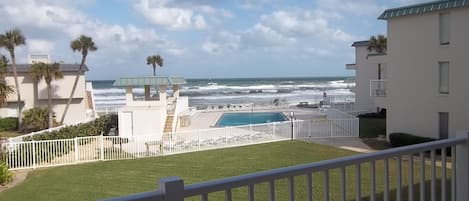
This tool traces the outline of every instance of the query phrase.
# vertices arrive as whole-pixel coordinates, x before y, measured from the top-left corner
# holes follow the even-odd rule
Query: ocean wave
[[[294,91],[291,93],[285,93],[281,94],[277,93],[276,94],[268,93],[255,94],[241,95],[237,95],[215,96],[206,96],[190,97],[190,99],[199,100],[203,100],[203,99],[207,100],[228,99],[274,99],[278,98],[301,97],[322,98],[323,94],[323,91],[313,90],[307,90],[305,91]],[[325,92],[330,96],[351,96],[354,94],[348,90],[329,90]]]
[[[277,81],[273,80],[269,82],[253,82],[229,81],[225,82],[221,81],[216,85],[205,85],[205,83],[195,83],[191,86],[191,82],[187,85],[183,86],[180,91],[180,96],[188,96],[190,104],[194,105],[215,104],[244,103],[248,102],[257,103],[270,103],[275,99],[279,99],[284,100],[292,104],[302,101],[317,101],[321,99],[324,91],[329,96],[340,99],[348,100],[353,99],[353,93],[348,88],[356,85],[353,83],[349,83],[344,80],[296,80],[295,81],[287,80]],[[121,106],[125,105],[125,88],[113,87],[107,85],[100,87],[94,87],[94,99],[97,108],[107,108],[115,106]],[[144,92],[144,87],[133,88],[134,96],[142,97]],[[151,95],[157,92],[155,88],[151,86]],[[170,96],[173,91],[169,87],[167,92]],[[248,85],[250,83],[254,84]]]
[[[93,89],[93,93],[96,95],[101,94],[113,94],[120,93],[124,94],[125,93],[125,89],[117,88],[104,88],[102,89]]]

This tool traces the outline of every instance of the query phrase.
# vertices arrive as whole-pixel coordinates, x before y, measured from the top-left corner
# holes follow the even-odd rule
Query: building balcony
[[[375,97],[386,97],[387,91],[387,81],[385,80],[370,80],[370,96]]]
[[[346,64],[346,69],[349,70],[356,70],[356,64]]]

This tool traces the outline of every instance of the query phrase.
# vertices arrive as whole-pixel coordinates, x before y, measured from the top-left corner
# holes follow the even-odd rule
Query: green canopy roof
[[[400,16],[405,16],[409,15],[425,13],[430,12],[443,10],[462,7],[469,6],[469,0],[447,0],[441,1],[435,1],[431,2],[412,5],[403,7],[388,9],[383,12],[378,18],[379,19],[387,20],[387,19]]]
[[[113,86],[118,86],[122,87],[127,86],[143,86],[148,85],[152,86],[167,85],[179,85],[186,84],[186,80],[184,78],[180,77],[174,77],[154,76],[150,76],[148,77],[128,77],[120,78],[114,82]]]

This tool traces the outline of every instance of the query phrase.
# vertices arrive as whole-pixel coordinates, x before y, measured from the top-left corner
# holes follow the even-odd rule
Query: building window
[[[447,139],[449,135],[449,113],[447,112],[439,112],[439,139]]]
[[[449,94],[449,62],[439,62],[439,93],[442,94]]]
[[[439,18],[439,25],[440,41],[440,45],[446,45],[450,44],[450,17],[449,13],[440,13]]]

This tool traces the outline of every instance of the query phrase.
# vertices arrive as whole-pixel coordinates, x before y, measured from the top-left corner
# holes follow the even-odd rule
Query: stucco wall
[[[35,90],[34,84],[30,76],[22,73],[18,76],[19,85],[20,85],[21,98],[24,102],[24,106],[22,110],[23,111],[33,108],[36,106],[41,107],[47,107],[47,90],[44,81],[40,82]],[[60,121],[74,82],[75,76],[74,74],[65,73],[64,79],[58,80],[52,82],[53,94],[53,110],[56,114],[56,120]],[[64,123],[67,124],[78,122],[86,119],[86,107],[85,100],[83,99],[85,91],[85,77],[82,75],[79,80],[72,103],[69,108]],[[8,96],[9,103],[1,108],[0,109],[0,117],[13,116],[17,115],[16,103],[17,99],[16,92]],[[15,86],[14,77],[8,75],[5,79],[8,85]],[[39,97],[36,101],[34,97]]]
[[[388,97],[389,102],[387,117],[388,133],[399,132],[405,132],[435,138],[439,137],[438,112],[449,112],[449,135],[453,135],[459,130],[469,128],[469,92],[467,80],[469,73],[469,59],[468,55],[469,49],[469,28],[468,24],[469,14],[469,8],[450,9],[450,46],[439,46],[439,13],[435,12],[423,14],[392,18],[388,20]],[[439,82],[438,78],[439,74],[438,69],[440,61],[450,61],[450,95],[440,95],[438,89]]]
[[[132,133],[124,133],[119,130],[119,136],[135,136],[150,135],[158,137],[161,137],[163,132],[166,118],[166,107],[127,107],[119,108],[119,128],[123,128],[125,124],[132,124],[132,129],[133,129]],[[130,111],[132,114],[132,121],[123,121],[121,113]]]
[[[368,111],[372,112],[376,111],[376,107],[385,108],[386,106],[386,97],[370,97],[370,80],[378,80],[378,64],[381,64],[387,68],[387,55],[373,56],[368,56],[368,51],[366,46],[361,46],[356,48],[356,78],[355,99],[356,109],[359,111]]]
[[[58,80],[54,80],[52,83],[52,97],[55,99],[68,99],[72,90],[76,75],[72,74],[64,74],[64,75],[63,79]],[[84,76],[80,76],[77,84],[77,88],[74,94],[74,98],[84,98],[85,94],[85,80]],[[47,99],[47,86],[44,80],[41,80],[38,84],[38,89],[39,99]]]

